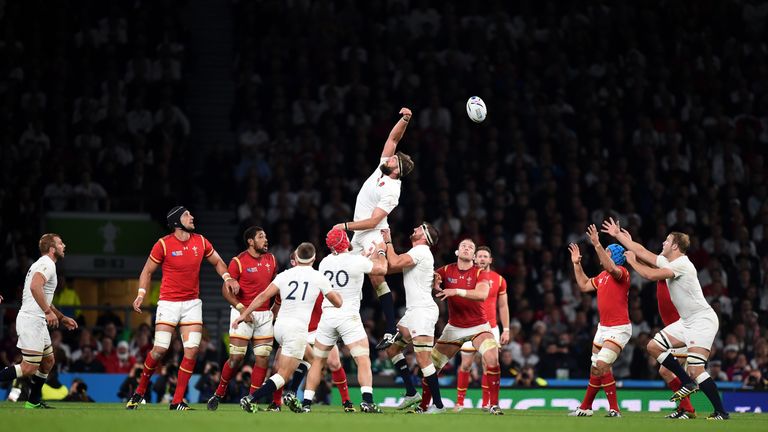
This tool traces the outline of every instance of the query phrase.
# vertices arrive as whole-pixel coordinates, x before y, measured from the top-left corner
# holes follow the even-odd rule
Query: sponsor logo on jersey
[[[457,279],[448,277],[448,279],[447,277],[448,282],[453,283],[457,283],[458,281]]]
[[[171,254],[173,256],[182,256],[183,254],[184,253],[180,250],[176,251],[172,251]]]
[[[258,267],[250,267],[245,269],[249,273],[253,273],[258,272]]]

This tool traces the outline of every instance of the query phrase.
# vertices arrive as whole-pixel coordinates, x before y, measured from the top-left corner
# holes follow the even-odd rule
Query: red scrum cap
[[[345,252],[349,249],[350,243],[346,231],[341,229],[333,228],[327,233],[326,238],[326,245],[335,253],[340,253]]]

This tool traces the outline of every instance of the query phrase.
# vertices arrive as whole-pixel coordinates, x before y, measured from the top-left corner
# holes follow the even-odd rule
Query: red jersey
[[[319,293],[313,308],[309,324],[308,325],[308,332],[314,332],[318,327],[319,322],[321,318],[322,312],[322,304],[324,297],[322,293]]]
[[[628,294],[630,286],[630,277],[628,271],[622,266],[616,266],[621,272],[621,277],[618,281],[607,271],[603,271],[596,277],[590,280],[592,284],[597,290],[597,301],[598,311],[600,318],[600,324],[607,327],[629,324],[630,322],[628,312]]]
[[[498,297],[506,293],[507,286],[506,281],[503,277],[493,270],[490,270],[482,273],[482,279],[487,281],[490,286],[488,297],[484,303],[486,316],[491,327],[493,328],[497,327],[497,309]]]
[[[159,300],[172,301],[183,301],[194,300],[199,297],[199,275],[202,260],[211,256],[215,251],[212,245],[202,235],[193,233],[187,241],[181,241],[175,235],[171,234],[159,239],[153,247],[149,257],[154,263],[161,264],[162,276]]]
[[[240,289],[236,297],[239,302],[246,306],[250,304],[256,296],[265,290],[277,274],[277,267],[275,257],[269,253],[263,254],[257,258],[251,255],[247,250],[232,259],[228,267],[228,271],[232,277],[238,281],[240,285]],[[265,311],[269,310],[269,300],[267,300],[256,309],[256,311]]]
[[[485,311],[484,302],[471,300],[463,297],[456,296],[448,297],[449,320],[449,324],[461,328],[468,328],[483,324],[488,322]],[[457,264],[453,263],[442,267],[436,271],[442,278],[443,289],[464,289],[468,291],[474,290],[477,282],[483,279],[481,275],[482,271],[474,266],[466,270],[459,270]]]
[[[680,318],[678,311],[672,302],[666,280],[661,279],[657,283],[657,297],[659,312],[664,326],[667,326],[679,320]]]

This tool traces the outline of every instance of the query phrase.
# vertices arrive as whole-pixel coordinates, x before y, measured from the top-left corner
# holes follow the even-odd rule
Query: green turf
[[[621,432],[671,430],[673,422],[675,432],[712,430],[719,431],[768,431],[768,414],[734,414],[727,424],[702,419],[678,421],[664,419],[662,413],[625,413],[622,419],[605,418],[600,416],[589,418],[572,418],[565,416],[566,412],[549,410],[506,411],[505,416],[491,416],[476,409],[465,410],[460,413],[447,413],[440,415],[424,415],[406,414],[387,407],[384,414],[343,413],[340,407],[315,406],[312,413],[298,415],[288,411],[276,412],[243,413],[237,405],[222,404],[217,412],[207,412],[204,405],[192,405],[197,410],[184,412],[169,411],[167,405],[146,405],[135,411],[127,411],[122,404],[96,404],[52,403],[54,410],[24,410],[22,404],[0,403],[0,431],[10,431],[146,432],[153,431],[178,432],[203,432],[236,431],[251,425],[270,428],[265,430],[341,432],[400,432],[411,431],[472,432],[510,430],[525,432],[566,431],[608,431],[618,427]]]

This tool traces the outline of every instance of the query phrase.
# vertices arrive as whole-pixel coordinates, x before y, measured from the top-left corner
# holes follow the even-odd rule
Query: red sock
[[[600,390],[601,386],[601,378],[593,375],[591,375],[585,396],[579,409],[587,410],[592,408],[592,404],[598,391]]]
[[[252,370],[250,390],[249,393],[253,393],[259,388],[263,385],[267,373],[267,369],[258,366],[254,366]]]
[[[177,377],[177,383],[173,399],[171,404],[177,404],[182,402],[186,391],[189,380],[193,372],[194,368],[196,362],[194,358],[188,358],[184,357],[180,365]]]
[[[420,408],[424,411],[426,411],[431,402],[431,392],[427,383],[425,379],[422,378],[422,400],[420,404]]]
[[[230,381],[234,372],[231,368],[229,361],[225,361],[221,374],[220,382],[214,394],[221,397],[225,396],[229,381]]]
[[[488,388],[489,398],[489,406],[498,406],[499,402],[500,378],[500,368],[498,365],[493,367],[487,367],[486,370]]]
[[[141,375],[139,384],[136,390],[136,393],[145,396],[146,390],[148,386],[149,381],[155,370],[158,364],[158,360],[155,360],[151,355],[151,353],[147,353],[147,357],[144,363],[143,369]]]
[[[681,400],[678,408],[683,410],[687,412],[696,412],[690,401],[690,397],[687,396]],[[681,388],[681,382],[679,378],[676,377],[666,385],[674,392]]]
[[[459,370],[457,374],[457,393],[456,406],[463,406],[465,398],[470,379],[470,372],[461,370]]]
[[[281,406],[282,404],[283,387],[282,387],[273,392],[273,403],[277,406]]]
[[[488,406],[490,396],[488,384],[487,375],[483,373],[481,381],[482,397],[482,405],[480,406],[484,407]]]
[[[344,368],[342,367],[337,370],[332,372],[332,378],[333,384],[337,387],[343,403],[350,400],[348,387],[346,374]]]
[[[620,411],[617,400],[617,396],[616,389],[615,379],[611,372],[608,372],[601,377],[602,387],[607,397],[609,404],[610,409],[617,411]]]

